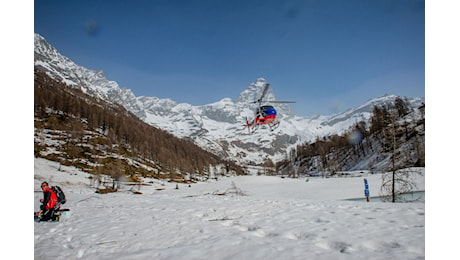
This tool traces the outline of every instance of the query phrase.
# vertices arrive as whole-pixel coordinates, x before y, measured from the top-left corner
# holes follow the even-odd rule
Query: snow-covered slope
[[[141,194],[134,194],[129,191],[132,186],[123,186],[119,192],[107,194],[97,194],[89,184],[88,174],[75,168],[36,158],[34,166],[35,210],[39,208],[39,200],[43,195],[39,190],[42,181],[61,186],[66,194],[68,202],[63,206],[70,209],[69,214],[61,217],[61,221],[56,223],[34,222],[34,255],[37,259],[242,259],[423,259],[425,255],[425,203],[382,203],[372,198],[370,203],[341,200],[345,198],[363,197],[363,178],[311,178],[307,183],[305,179],[287,179],[265,176],[247,176],[227,178],[217,181],[194,184],[190,187],[182,184],[164,183],[153,180],[151,186],[143,186],[140,190]],[[372,196],[378,195],[381,174],[367,176]]]
[[[80,89],[85,93],[108,101],[122,104],[126,107],[134,106],[128,110],[135,110],[136,102],[132,103],[136,98],[130,89],[121,89],[115,81],[110,81],[106,79],[102,71],[98,71],[90,70],[76,64],[68,58],[62,55],[41,36],[35,33],[34,42],[34,64],[37,69],[44,71],[51,77],[68,85],[71,87],[75,87]]]
[[[373,106],[394,100],[396,96],[391,95],[371,100],[360,106],[338,114],[328,116],[300,117],[295,115],[287,104],[276,104],[276,108],[281,122],[280,127],[272,132],[262,127],[255,133],[249,134],[246,127],[242,126],[247,118],[251,119],[254,115],[255,105],[250,103],[259,98],[266,80],[261,77],[244,89],[235,101],[230,98],[225,98],[214,103],[201,106],[195,106],[184,103],[178,103],[170,99],[162,99],[155,97],[136,97],[131,90],[120,88],[117,83],[106,79],[101,71],[93,71],[80,66],[63,56],[42,37],[35,33],[35,68],[45,71],[54,78],[66,83],[72,87],[78,87],[84,92],[108,101],[120,104],[146,122],[169,132],[179,137],[192,140],[203,148],[225,157],[245,163],[261,163],[268,158],[274,161],[282,160],[289,149],[301,143],[332,134],[339,134],[349,129],[352,125],[361,120],[366,120],[370,117]],[[266,94],[266,99],[277,99],[272,88]],[[416,98],[410,100],[416,105],[421,103],[424,99]]]

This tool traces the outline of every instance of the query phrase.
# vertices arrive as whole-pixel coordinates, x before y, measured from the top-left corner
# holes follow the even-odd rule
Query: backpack
[[[51,188],[56,195],[57,197],[57,203],[60,204],[65,204],[66,202],[66,198],[64,193],[60,187],[58,186],[52,186]]]

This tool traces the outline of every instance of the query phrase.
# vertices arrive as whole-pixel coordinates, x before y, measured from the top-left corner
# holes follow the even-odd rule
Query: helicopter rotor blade
[[[267,100],[268,101],[263,100],[262,102],[273,103],[296,103],[296,101],[281,101],[273,100],[275,101]]]
[[[266,94],[268,90],[269,86],[269,85],[267,82],[264,86],[264,88],[261,96],[257,101],[257,103],[261,103],[262,101],[262,100]]]
[[[260,100],[251,102],[250,103],[254,104],[259,103],[259,104],[264,102],[269,103],[296,103],[296,101],[286,101],[270,100]]]
[[[264,88],[260,97],[257,101],[254,101],[250,103],[254,104],[258,103],[259,105],[260,106],[262,102],[271,103],[297,103],[294,101],[287,101],[269,100],[263,100],[263,99],[267,93],[268,89],[270,85],[271,84],[265,83]]]

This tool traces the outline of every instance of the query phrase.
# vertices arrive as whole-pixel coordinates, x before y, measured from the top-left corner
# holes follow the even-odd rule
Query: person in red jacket
[[[42,221],[46,221],[53,220],[54,212],[54,208],[57,202],[57,197],[55,193],[49,186],[47,182],[42,182],[41,187],[43,191],[44,197],[39,201],[43,204],[40,206],[40,210],[41,211],[37,212],[37,217],[39,217],[41,222]]]

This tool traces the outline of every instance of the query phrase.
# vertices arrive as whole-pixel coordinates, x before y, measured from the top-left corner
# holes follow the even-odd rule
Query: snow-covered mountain
[[[122,88],[114,81],[107,80],[102,71],[91,70],[78,65],[62,55],[43,38],[35,33],[35,68],[45,72],[54,79],[64,82],[71,87],[80,88],[83,92],[108,101],[120,104],[146,122],[152,125],[167,131],[179,137],[189,139],[205,149],[227,158],[239,161],[243,163],[261,163],[268,158],[275,162],[282,159],[290,148],[304,142],[314,140],[319,137],[342,133],[347,130],[358,121],[366,120],[370,117],[373,106],[394,101],[396,96],[390,95],[370,100],[362,105],[338,114],[327,116],[303,117],[297,116],[293,113],[288,104],[277,104],[278,117],[281,121],[280,127],[273,131],[261,128],[254,133],[248,134],[247,128],[243,125],[246,119],[250,119],[254,116],[255,104],[250,104],[259,98],[267,81],[261,77],[241,92],[236,101],[230,98],[224,98],[217,102],[201,106],[195,106],[185,103],[178,103],[170,99],[162,99],[155,97],[135,96],[131,90]],[[424,102],[424,98],[413,98],[409,100],[415,107]],[[266,94],[266,99],[277,99],[271,87]]]

